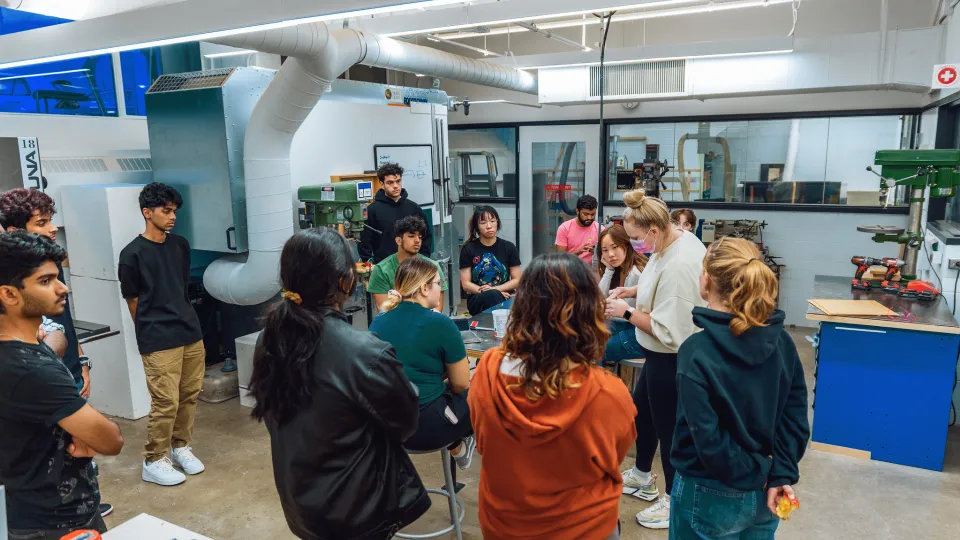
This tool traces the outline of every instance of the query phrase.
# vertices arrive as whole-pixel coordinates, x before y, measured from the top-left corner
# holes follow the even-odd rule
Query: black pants
[[[642,471],[651,471],[654,457],[659,443],[661,462],[664,473],[665,491],[669,496],[673,486],[675,471],[670,461],[678,398],[676,382],[677,370],[677,354],[653,352],[644,349],[645,363],[633,394],[634,403],[638,411],[635,421],[637,433],[636,450],[636,467]]]
[[[496,290],[488,290],[478,294],[468,295],[467,302],[469,313],[474,316],[506,300],[501,292]]]
[[[91,529],[101,533],[107,532],[107,528],[97,509],[95,516],[86,524],[82,526],[71,528],[51,530],[33,530],[11,529],[8,532],[9,540],[57,540],[71,532],[78,530],[84,530]]]
[[[417,451],[424,451],[437,450],[444,447],[452,450],[458,446],[463,438],[472,435],[473,431],[467,399],[467,392],[460,394],[445,393],[429,403],[420,405],[420,416],[417,430],[412,437],[404,443],[404,447]],[[448,406],[459,420],[454,424],[446,417],[445,410]]]

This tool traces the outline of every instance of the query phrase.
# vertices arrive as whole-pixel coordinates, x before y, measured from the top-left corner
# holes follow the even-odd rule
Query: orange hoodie
[[[473,377],[468,398],[478,451],[483,456],[479,492],[479,517],[484,540],[517,540],[552,539],[603,540],[617,528],[622,484],[620,465],[637,436],[634,421],[637,412],[629,392],[620,379],[595,366],[573,376],[580,380],[581,387],[565,391],[557,400],[545,397],[536,402],[529,401],[519,388],[508,389],[506,385],[519,383],[518,377],[500,372],[505,351],[497,347],[488,351],[480,361]]]

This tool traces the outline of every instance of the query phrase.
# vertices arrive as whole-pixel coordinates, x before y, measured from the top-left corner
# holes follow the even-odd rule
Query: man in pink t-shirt
[[[590,195],[584,195],[578,199],[576,207],[577,217],[561,224],[556,234],[556,251],[570,253],[579,256],[589,266],[593,267],[594,254],[598,237],[603,228],[596,220],[598,205],[597,199]]]

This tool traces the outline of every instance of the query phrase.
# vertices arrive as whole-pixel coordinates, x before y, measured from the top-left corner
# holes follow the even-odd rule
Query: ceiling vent
[[[147,94],[151,94],[202,89],[211,88],[218,88],[224,85],[233,72],[235,68],[223,68],[211,70],[164,75],[158,78],[149,89]]]
[[[92,173],[115,172],[152,172],[152,160],[148,157],[118,158],[105,157],[103,158],[43,158],[41,163],[44,173]]]
[[[687,60],[680,59],[627,64],[609,65],[604,67],[604,98],[636,96],[682,94],[686,92],[686,74]],[[589,98],[600,99],[600,66],[589,66]]]

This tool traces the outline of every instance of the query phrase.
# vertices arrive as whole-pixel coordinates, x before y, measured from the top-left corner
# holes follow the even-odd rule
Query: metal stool
[[[624,359],[617,363],[618,374],[623,366],[633,367],[633,371],[630,389],[631,393],[634,391],[639,379],[640,374],[645,362],[645,358],[641,358],[637,359]]]
[[[450,513],[451,525],[439,531],[421,535],[397,533],[394,535],[398,538],[414,540],[430,539],[439,537],[455,531],[457,540],[462,540],[462,532],[461,525],[465,515],[464,507],[457,498],[451,463],[451,456],[449,450],[445,447],[440,450],[443,468],[446,490],[426,489],[428,493],[445,496],[448,500]],[[405,449],[408,454],[429,454],[438,450],[424,451],[417,451]]]

